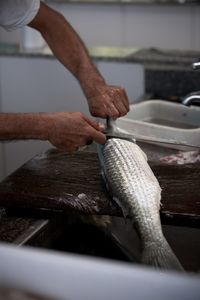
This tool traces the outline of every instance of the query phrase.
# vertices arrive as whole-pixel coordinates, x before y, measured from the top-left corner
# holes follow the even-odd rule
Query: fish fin
[[[171,248],[166,240],[163,235],[163,240],[158,242],[150,242],[145,245],[142,254],[141,262],[148,265],[154,266],[154,267],[166,270],[171,270],[184,271],[184,270],[178,259]]]
[[[120,200],[116,197],[114,195],[113,199],[118,205],[121,209],[123,214],[124,219],[126,220],[129,216],[127,211],[123,205],[122,205]]]
[[[103,169],[105,165],[104,166],[104,162],[103,153],[104,145],[98,144],[96,143],[98,158],[99,156],[99,161],[102,169]]]
[[[103,169],[101,171],[101,175],[106,186],[107,191],[111,192],[110,191],[110,190],[107,178],[106,179],[106,175]]]
[[[100,164],[101,168],[101,175],[106,186],[106,188],[110,193],[111,191],[111,190],[109,186],[109,182],[107,178],[106,173],[104,161],[103,154],[103,145],[97,144],[97,150]]]
[[[105,167],[103,155],[103,145],[97,144],[97,150],[100,164],[101,168],[101,175],[106,186],[106,188],[111,194],[111,190],[109,186],[109,182],[107,177]]]

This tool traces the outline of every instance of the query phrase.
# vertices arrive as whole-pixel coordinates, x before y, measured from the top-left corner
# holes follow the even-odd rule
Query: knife
[[[170,145],[183,146],[188,148],[192,148],[198,150],[200,150],[200,146],[187,143],[186,141],[182,141],[171,139],[167,139],[151,137],[139,134],[135,134],[135,133],[132,134],[126,131],[121,129],[116,125],[116,121],[109,117],[107,117],[107,126],[104,132],[107,138],[107,139],[112,138],[118,138],[128,140],[135,143],[137,142],[154,143],[165,144]]]

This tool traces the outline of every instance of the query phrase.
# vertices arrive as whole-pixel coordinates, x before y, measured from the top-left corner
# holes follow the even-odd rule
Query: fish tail
[[[162,241],[156,242],[150,242],[145,244],[142,254],[142,263],[166,270],[171,270],[184,271],[184,270],[181,264],[171,248],[165,238],[163,237]]]

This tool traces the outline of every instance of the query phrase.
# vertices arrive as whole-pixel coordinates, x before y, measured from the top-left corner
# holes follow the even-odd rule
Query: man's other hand
[[[97,87],[97,91],[96,94],[91,97],[87,98],[90,111],[91,114],[96,117],[105,118],[109,116],[115,119],[119,117],[123,116],[127,114],[129,110],[129,105],[128,98],[126,94],[125,89],[120,87],[114,86],[109,86],[105,84],[99,87]]]
[[[104,144],[106,141],[106,136],[102,132],[102,125],[87,117],[83,114],[79,112],[60,112],[58,113],[52,113],[46,115],[47,121],[47,133],[48,137],[47,138],[53,145],[62,150],[69,152],[76,151],[80,147],[88,144],[95,140],[97,143]]]

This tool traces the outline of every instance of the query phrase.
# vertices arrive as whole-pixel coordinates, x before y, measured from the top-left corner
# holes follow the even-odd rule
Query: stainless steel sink
[[[178,140],[178,141],[199,146],[200,146],[200,107],[194,106],[187,107],[181,104],[173,103],[168,101],[160,100],[150,100],[139,103],[130,106],[130,111],[125,117],[117,119],[117,125],[122,129],[127,131],[132,134],[141,135],[152,137],[165,139],[170,140]],[[177,146],[167,146],[171,148],[177,148]]]

